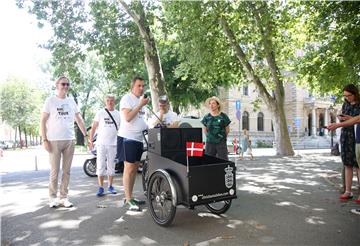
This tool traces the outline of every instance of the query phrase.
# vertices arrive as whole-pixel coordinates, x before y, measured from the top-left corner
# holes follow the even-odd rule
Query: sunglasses
[[[70,84],[71,83],[60,83],[63,87],[68,86],[69,88]]]

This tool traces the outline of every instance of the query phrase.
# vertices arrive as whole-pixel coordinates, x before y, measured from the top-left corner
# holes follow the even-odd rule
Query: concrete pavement
[[[351,202],[342,203],[338,199],[339,193],[337,188],[327,181],[328,177],[338,177],[341,166],[340,158],[328,155],[328,150],[314,151],[297,151],[297,155],[293,157],[278,158],[272,155],[270,150],[253,149],[255,160],[251,161],[247,158],[243,161],[236,160],[237,170],[237,189],[238,199],[234,200],[231,209],[221,216],[210,214],[205,207],[199,206],[194,210],[178,207],[172,227],[164,228],[154,224],[146,205],[141,212],[128,212],[122,207],[123,191],[121,174],[115,177],[115,186],[119,190],[119,194],[96,198],[95,193],[97,188],[96,179],[87,177],[82,170],[82,162],[85,156],[79,155],[74,160],[70,189],[70,196],[76,207],[69,209],[49,209],[47,203],[48,169],[39,167],[39,171],[10,171],[10,167],[4,170],[3,165],[13,167],[19,163],[4,163],[6,156],[1,162],[2,179],[1,186],[1,235],[2,245],[201,245],[357,245],[360,240],[360,216],[352,215],[348,210],[358,206]],[[137,180],[135,192],[136,196],[144,199],[139,176]],[[25,161],[21,165],[32,166]],[[27,158],[31,163],[30,153]]]

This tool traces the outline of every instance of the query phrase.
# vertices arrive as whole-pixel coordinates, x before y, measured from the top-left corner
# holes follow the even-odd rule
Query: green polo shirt
[[[217,144],[226,139],[226,128],[230,123],[231,122],[229,118],[225,113],[221,113],[217,116],[213,116],[209,113],[205,115],[201,122],[206,128],[207,126],[207,131],[206,142],[209,143]]]

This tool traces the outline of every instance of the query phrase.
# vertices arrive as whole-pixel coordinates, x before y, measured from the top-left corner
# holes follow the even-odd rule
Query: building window
[[[257,118],[257,130],[260,131],[264,131],[264,114],[261,112],[259,112]]]
[[[243,86],[243,95],[248,96],[249,95],[248,90],[248,85],[244,85],[246,86]]]
[[[249,130],[249,113],[245,111],[244,110],[242,117],[242,127],[243,131],[244,129]]]

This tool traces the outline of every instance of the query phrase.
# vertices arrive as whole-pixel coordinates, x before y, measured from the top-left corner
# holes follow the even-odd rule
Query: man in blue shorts
[[[145,114],[144,106],[149,102],[149,98],[144,98],[144,79],[140,77],[136,77],[132,80],[131,87],[131,91],[123,96],[120,102],[121,124],[118,133],[118,141],[117,145],[118,151],[118,157],[120,161],[123,160],[124,162],[123,182],[125,193],[125,205],[127,205],[129,210],[138,211],[140,210],[139,205],[145,202],[133,198],[132,194],[138,168],[143,150],[143,136],[142,134],[143,130],[147,129],[147,125],[144,118]]]

